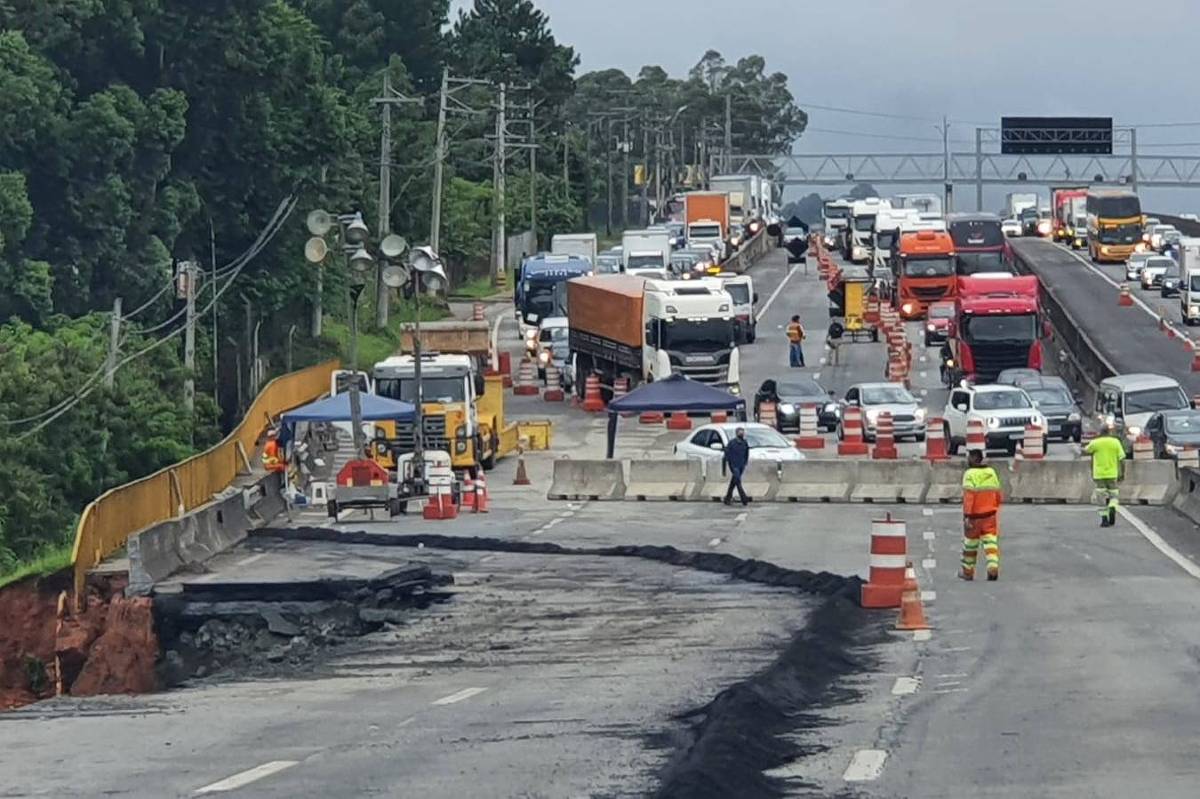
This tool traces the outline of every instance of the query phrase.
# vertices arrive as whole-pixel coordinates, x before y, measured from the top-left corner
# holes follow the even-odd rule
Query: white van
[[[1180,384],[1174,378],[1153,374],[1129,374],[1116,376],[1103,380],[1097,390],[1095,410],[1103,423],[1112,423],[1126,441],[1126,448],[1130,449],[1133,441],[1143,432],[1150,417],[1158,411],[1189,409],[1192,404]]]
[[[1192,325],[1200,323],[1200,238],[1187,237],[1180,239],[1178,247],[1178,284],[1182,318],[1185,324]]]

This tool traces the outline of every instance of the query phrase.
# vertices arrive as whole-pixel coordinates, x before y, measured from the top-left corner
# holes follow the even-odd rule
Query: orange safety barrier
[[[308,403],[328,393],[332,372],[340,367],[338,360],[324,363],[279,377],[269,382],[256,397],[242,420],[224,440],[208,450],[148,476],[105,492],[85,508],[77,525],[72,557],[76,603],[83,598],[87,573],[123,546],[132,534],[181,515],[211,501],[212,497],[230,486],[238,475],[249,473],[258,442],[267,428],[284,412]]]
[[[861,605],[865,608],[898,608],[901,604],[901,598],[904,588],[907,563],[907,531],[905,522],[893,520],[889,514],[886,519],[873,521],[871,525],[869,572],[868,582],[861,587]]]
[[[894,460],[898,458],[898,453],[895,442],[893,417],[890,413],[884,412],[879,415],[876,425],[876,437],[875,446],[871,456],[873,460]]]

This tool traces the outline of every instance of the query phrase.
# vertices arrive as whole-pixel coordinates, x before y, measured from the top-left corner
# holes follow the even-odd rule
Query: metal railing
[[[314,400],[329,392],[331,373],[340,366],[337,361],[330,361],[273,379],[256,397],[242,420],[226,438],[208,450],[140,479],[107,491],[84,508],[77,526],[72,557],[76,602],[83,600],[87,572],[125,545],[132,534],[151,526],[177,517],[210,501],[214,495],[228,488],[240,474],[249,473],[258,442],[265,430],[281,413]]]

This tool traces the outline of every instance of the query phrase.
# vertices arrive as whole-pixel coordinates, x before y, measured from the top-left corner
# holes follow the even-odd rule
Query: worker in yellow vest
[[[1002,489],[997,472],[989,465],[984,465],[984,456],[982,450],[971,450],[968,457],[968,468],[963,477],[963,503],[964,531],[963,550],[960,577],[965,580],[973,580],[979,548],[982,543],[986,561],[987,577],[989,581],[999,580],[1000,556],[998,541],[998,516],[1000,508]]]
[[[789,342],[789,362],[791,367],[798,368],[805,366],[803,348],[802,344],[805,337],[805,332],[798,315],[793,315],[785,331]]]
[[[1096,496],[1100,506],[1101,527],[1114,527],[1119,503],[1119,484],[1122,474],[1122,463],[1126,457],[1124,447],[1111,424],[1105,426],[1104,432],[1085,447],[1084,452],[1092,457],[1092,470]]]

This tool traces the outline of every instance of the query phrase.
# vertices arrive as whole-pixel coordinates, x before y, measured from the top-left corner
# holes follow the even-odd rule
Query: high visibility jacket
[[[284,456],[283,449],[276,439],[269,439],[265,445],[262,454],[262,460],[264,465],[268,471],[283,471],[286,467],[284,460]]]
[[[999,510],[1001,502],[1001,486],[998,475],[991,466],[968,468],[963,477],[963,514],[969,518],[982,518],[995,515]]]
[[[1092,464],[1093,478],[1097,480],[1108,479],[1118,479],[1120,475],[1120,462],[1125,459],[1125,452],[1123,444],[1116,438],[1108,434],[1097,438],[1087,445],[1084,451],[1092,456]]]
[[[799,323],[793,322],[787,326],[786,332],[789,342],[794,343],[799,343],[803,341],[805,335],[803,327]]]

